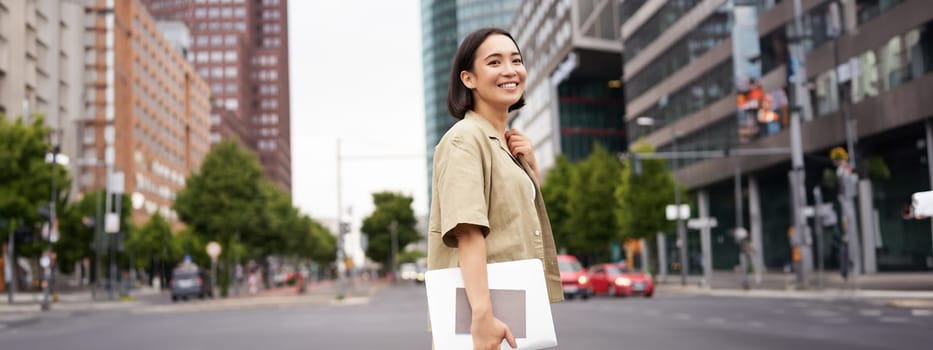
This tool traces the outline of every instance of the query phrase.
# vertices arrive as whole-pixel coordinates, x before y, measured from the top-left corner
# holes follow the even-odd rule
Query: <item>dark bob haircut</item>
[[[457,51],[452,64],[447,99],[447,105],[449,113],[456,119],[463,119],[467,111],[471,110],[475,107],[473,99],[472,90],[466,87],[460,79],[460,73],[463,71],[473,71],[473,66],[477,50],[488,36],[496,34],[504,35],[511,39],[517,48],[519,46],[510,33],[500,28],[483,28],[472,32],[464,38]],[[514,104],[509,107],[508,112],[518,109],[525,105],[524,95]],[[519,55],[521,51],[519,47]]]

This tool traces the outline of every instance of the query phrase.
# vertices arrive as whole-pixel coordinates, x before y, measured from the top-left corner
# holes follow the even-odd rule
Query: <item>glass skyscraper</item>
[[[458,45],[465,35],[474,30],[491,26],[505,28],[509,26],[519,1],[515,0],[421,0],[423,66],[426,142],[426,167],[428,174],[428,191],[430,195],[434,148],[444,134],[456,120],[448,114],[446,104],[447,90],[451,64]]]

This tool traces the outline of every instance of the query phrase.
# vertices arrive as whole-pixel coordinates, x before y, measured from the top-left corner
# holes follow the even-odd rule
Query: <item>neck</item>
[[[508,108],[502,109],[496,108],[487,104],[477,101],[474,112],[475,112],[487,120],[499,131],[504,134],[506,130],[508,118]]]

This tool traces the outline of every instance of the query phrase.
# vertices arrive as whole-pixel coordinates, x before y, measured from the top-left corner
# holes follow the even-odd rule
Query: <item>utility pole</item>
[[[793,3],[795,32],[797,37],[792,39],[793,43],[789,48],[791,53],[789,83],[792,92],[788,96],[791,109],[791,118],[790,135],[792,154],[792,168],[789,174],[789,179],[793,213],[794,232],[792,244],[798,251],[800,256],[800,262],[797,268],[797,276],[799,285],[803,288],[809,287],[809,275],[813,265],[810,235],[802,209],[807,206],[807,201],[805,185],[805,172],[801,130],[802,117],[800,112],[807,110],[805,104],[807,92],[804,87],[806,76],[803,48],[801,44],[803,28],[801,0],[794,0]]]
[[[824,244],[822,228],[823,226],[822,214],[820,210],[823,205],[822,194],[820,186],[815,186],[813,189],[814,205],[814,218],[815,228],[814,232],[817,238],[817,264],[818,268],[817,277],[817,284],[820,289],[823,285],[824,263]]]
[[[15,276],[16,271],[15,266],[15,256],[14,258],[15,251],[14,247],[15,243],[15,228],[17,227],[17,223],[15,219],[11,219],[9,222],[9,229],[7,251],[7,257],[4,262],[5,283],[8,294],[8,304],[13,304],[14,300],[15,285],[17,280]]]
[[[57,134],[58,130],[52,130],[50,133],[51,155],[50,166],[51,177],[50,192],[50,201],[48,215],[48,230],[46,254],[43,258],[43,265],[44,290],[41,308],[44,312],[50,310],[51,304],[51,292],[54,282],[54,274],[55,266],[54,251],[52,245],[57,239],[57,227],[56,204],[58,199],[57,193],[56,178],[57,158],[59,150],[59,138]]]
[[[336,178],[337,186],[336,190],[337,194],[337,236],[336,267],[337,275],[337,296],[344,296],[345,281],[344,278],[344,270],[343,266],[344,260],[344,238],[346,233],[344,231],[344,224],[342,220],[342,214],[343,210],[342,206],[341,179],[341,140],[338,138],[336,142]]]
[[[683,218],[681,217],[680,208],[681,201],[679,184],[675,176],[674,178],[675,205],[678,209],[676,219],[676,225],[678,240],[680,244],[679,248],[681,265],[681,284],[686,287],[687,273],[689,266],[686,231],[684,227]],[[678,151],[677,144],[677,136],[675,126],[672,122],[670,126],[672,134],[672,152],[676,155]],[[673,173],[676,173],[679,167],[679,158],[673,158]]]
[[[842,36],[846,34],[846,25],[845,8],[842,0],[834,0],[829,8],[830,16],[830,29],[833,40],[833,57],[835,73],[835,80],[838,103],[843,116],[843,121],[849,158],[848,161],[850,168],[856,169],[856,153],[857,125],[855,120],[851,116],[847,95],[842,88],[839,73],[839,62],[838,41]],[[852,69],[848,68],[848,80],[852,80]]]
[[[396,276],[397,265],[398,243],[398,232],[397,234],[398,225],[397,221],[393,220],[390,224],[389,227],[391,238],[391,253],[390,266],[392,277],[392,282],[397,282],[398,275]]]

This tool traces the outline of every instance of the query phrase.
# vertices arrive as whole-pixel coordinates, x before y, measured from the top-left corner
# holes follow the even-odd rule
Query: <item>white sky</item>
[[[373,209],[371,193],[386,190],[398,191],[414,197],[413,207],[416,214],[426,214],[425,138],[421,62],[421,38],[419,2],[415,0],[395,1],[374,0],[330,1],[291,0],[289,10],[293,203],[305,213],[317,219],[329,219],[337,216],[336,139],[342,139],[342,199],[344,207],[352,207],[352,221],[355,231]]]

